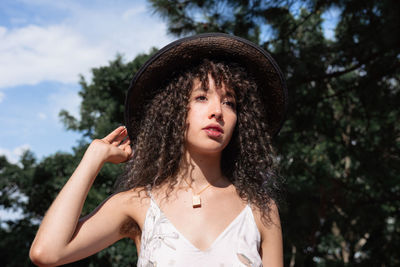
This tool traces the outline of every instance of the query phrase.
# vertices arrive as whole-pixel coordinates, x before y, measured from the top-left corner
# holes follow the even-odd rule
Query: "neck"
[[[192,188],[196,190],[200,190],[209,184],[215,187],[224,187],[228,185],[229,181],[224,177],[223,177],[220,165],[221,159],[221,153],[215,154],[200,154],[192,153],[186,150],[184,162],[182,164],[182,170],[179,175],[181,181],[185,180]]]

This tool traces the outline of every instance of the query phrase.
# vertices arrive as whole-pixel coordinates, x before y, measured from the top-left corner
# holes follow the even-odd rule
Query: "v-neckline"
[[[151,195],[150,199],[152,200],[150,200],[159,211],[160,213],[165,219],[172,227],[182,238],[188,244],[197,251],[202,252],[207,252],[211,250],[231,227],[233,227],[233,226],[245,212],[248,208],[250,208],[249,204],[246,204],[245,208],[243,208],[239,214],[232,220],[216,238],[210,245],[208,248],[204,250],[200,249],[193,244],[185,235],[183,235],[165,214],[161,209]]]

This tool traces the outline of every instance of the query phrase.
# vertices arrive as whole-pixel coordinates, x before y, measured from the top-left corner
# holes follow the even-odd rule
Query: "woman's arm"
[[[76,170],[62,189],[48,210],[42,222],[31,247],[30,256],[34,263],[43,266],[54,266],[77,260],[88,256],[115,242],[125,236],[119,230],[121,226],[129,217],[123,211],[123,194],[114,195],[103,203],[90,215],[78,222],[87,195],[98,173],[105,162],[119,163],[128,160],[132,152],[129,143],[129,138],[120,144],[127,135],[125,127],[119,127],[103,139],[94,140],[89,146]]]
[[[271,221],[268,223],[263,222],[260,212],[255,212],[256,216],[256,222],[260,231],[261,237],[261,252],[262,262],[264,267],[283,267],[283,250],[282,233],[278,209],[275,203],[271,203],[271,208],[270,217]]]

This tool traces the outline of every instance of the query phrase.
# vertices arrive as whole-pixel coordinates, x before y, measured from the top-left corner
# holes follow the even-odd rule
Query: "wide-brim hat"
[[[288,99],[286,85],[282,72],[275,61],[268,52],[257,45],[243,38],[221,33],[207,33],[179,39],[173,42],[161,49],[155,54],[137,71],[132,80],[126,96],[125,107],[125,124],[127,128],[130,140],[134,140],[138,135],[145,105],[153,98],[156,91],[161,89],[172,76],[198,63],[205,59],[221,60],[235,62],[244,67],[248,74],[253,77],[258,87],[259,93],[265,109],[269,135],[274,136],[279,132],[285,117]]]

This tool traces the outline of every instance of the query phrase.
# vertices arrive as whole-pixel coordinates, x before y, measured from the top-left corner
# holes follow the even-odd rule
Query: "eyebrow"
[[[221,88],[223,87],[216,89],[218,90],[222,90],[225,91],[223,95],[224,97],[228,97],[236,99],[236,95],[233,89],[229,89],[225,86],[224,90]],[[204,86],[200,85],[193,89],[192,93],[201,92],[206,92],[210,90]]]
[[[203,86],[199,86],[191,91],[193,92],[192,93],[199,91],[202,92],[206,91],[204,87],[203,89]]]
[[[225,96],[229,97],[236,98],[236,95],[233,90],[228,90],[230,91],[226,90],[225,91]]]

